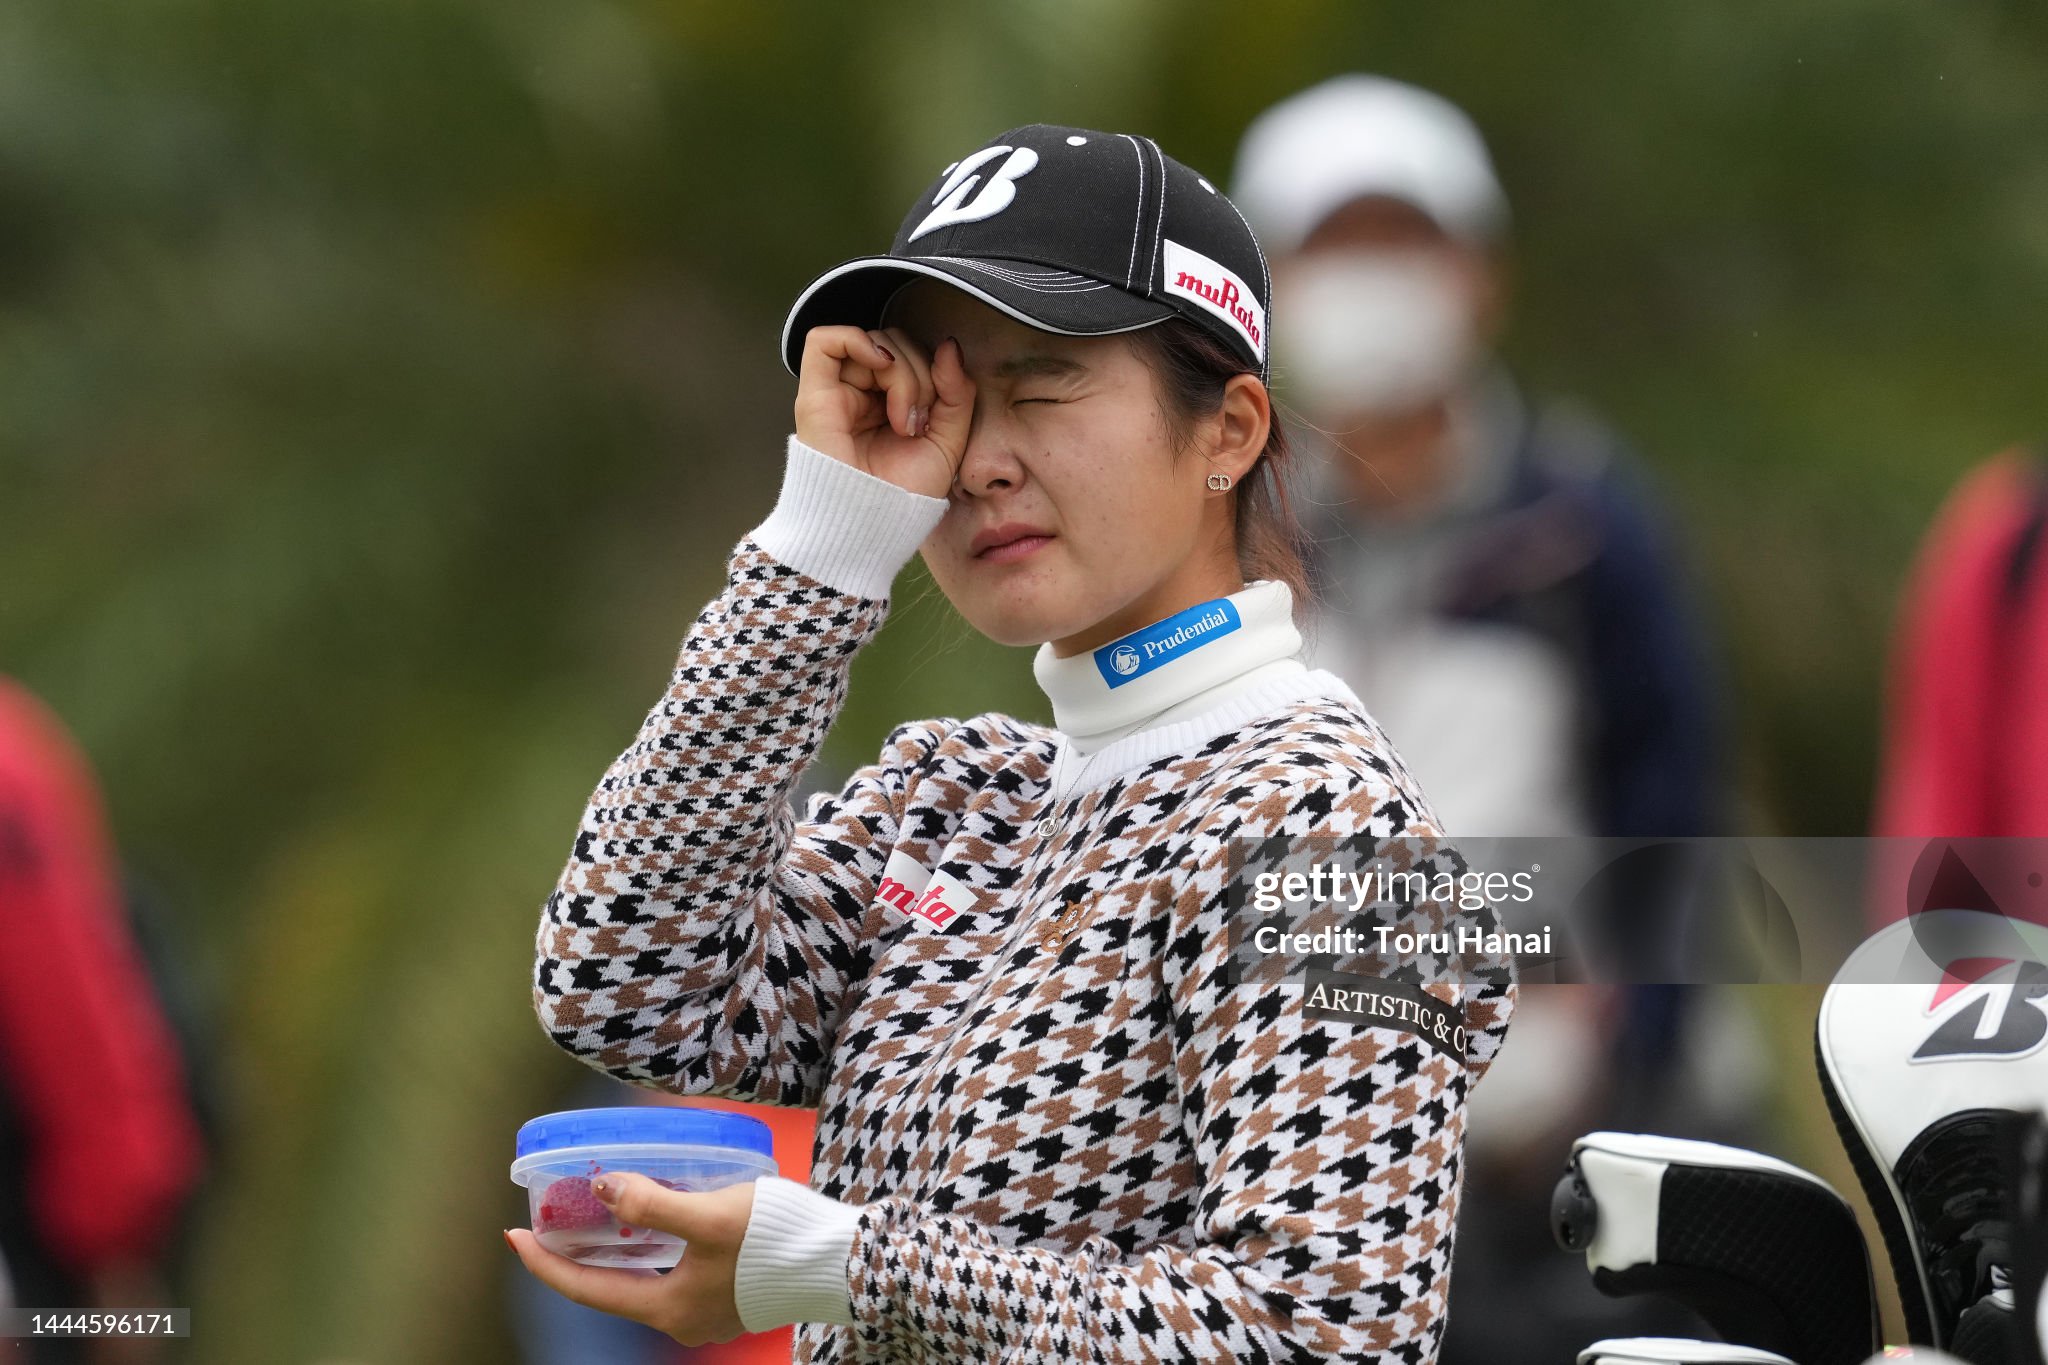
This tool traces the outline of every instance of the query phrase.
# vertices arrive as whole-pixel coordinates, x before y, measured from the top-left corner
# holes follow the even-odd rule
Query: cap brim
[[[925,276],[946,282],[1030,327],[1067,335],[1103,335],[1139,329],[1176,316],[1176,309],[1088,276],[1018,260],[956,257],[903,257],[883,255],[850,260],[822,274],[803,290],[788,314],[781,338],[785,368],[797,375],[805,338],[812,327],[823,325],[876,326],[890,297],[909,280]]]

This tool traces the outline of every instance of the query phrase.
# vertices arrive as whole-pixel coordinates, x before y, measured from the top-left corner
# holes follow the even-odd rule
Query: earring
[[[1221,491],[1230,489],[1232,481],[1230,475],[1223,473],[1212,473],[1207,476],[1207,485],[1211,490]]]

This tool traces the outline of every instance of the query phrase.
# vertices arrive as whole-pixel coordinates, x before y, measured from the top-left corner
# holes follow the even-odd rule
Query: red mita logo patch
[[[935,876],[912,858],[900,851],[894,851],[876,888],[875,903],[887,906],[927,932],[944,932],[978,905],[980,895],[945,872]]]

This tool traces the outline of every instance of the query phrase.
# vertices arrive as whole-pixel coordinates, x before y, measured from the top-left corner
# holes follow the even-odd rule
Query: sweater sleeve
[[[1471,1036],[1460,1057],[1389,1025],[1307,1017],[1301,986],[1231,982],[1224,887],[1230,871],[1229,840],[1219,834],[1200,846],[1172,905],[1167,960],[1176,1077],[1202,1181],[1189,1245],[1152,1244],[1131,1255],[1096,1235],[1071,1253],[1006,1237],[970,1218],[940,1213],[905,1196],[887,1196],[818,1226],[842,1226],[851,1328],[870,1344],[951,1360],[1411,1362],[1433,1360],[1444,1327],[1467,1090],[1500,1047],[1514,1006],[1513,976],[1486,987],[1436,981],[1421,988],[1465,1013]],[[1386,784],[1368,783],[1337,799],[1326,833],[1434,834],[1407,820],[1391,831],[1384,812],[1402,807]],[[809,1280],[786,1265],[775,1268],[783,1303],[803,1302]],[[756,1260],[766,1276],[773,1229],[762,1227]],[[751,1290],[750,1310],[765,1310],[770,1292]],[[838,1255],[840,1245],[821,1233],[814,1243]]]
[[[659,1089],[792,1105],[815,1104],[843,999],[865,952],[860,929],[903,809],[906,778],[945,731],[941,721],[912,722],[892,732],[878,761],[859,769],[840,792],[814,794],[800,818],[792,794],[843,703],[852,658],[885,620],[890,582],[943,514],[947,502],[906,491],[791,440],[776,509],[732,552],[723,591],[698,614],[683,643],[670,686],[597,786],[583,814],[572,853],[539,918],[532,997],[540,1022],[558,1046],[618,1079]]]

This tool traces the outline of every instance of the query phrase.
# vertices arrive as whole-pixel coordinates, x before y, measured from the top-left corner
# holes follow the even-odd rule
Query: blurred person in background
[[[2024,447],[2002,452],[1967,472],[1946,498],[1912,565],[1902,595],[1892,643],[1873,817],[1876,844],[1865,906],[1873,929],[1920,909],[1976,909],[2048,924],[2048,898],[2040,894],[2041,867],[2030,837],[2048,834],[2048,543],[2048,452]]]
[[[0,931],[7,949],[0,956],[0,1246],[14,1303],[21,1308],[171,1308],[162,1265],[204,1168],[205,1137],[186,1084],[187,1066],[127,917],[112,843],[89,766],[56,717],[24,688],[0,676]],[[41,1340],[10,1361],[135,1361],[162,1358],[157,1339],[68,1339]]]
[[[1906,585],[1893,646],[1874,826],[1878,836],[1985,838],[2048,835],[2048,542],[2048,460],[2039,449],[2005,452],[1971,470],[1948,497],[1926,538]]]
[[[1336,78],[1273,107],[1251,125],[1238,152],[1237,193],[1274,254],[1276,379],[1285,400],[1320,436],[1312,530],[1326,603],[1317,620],[1317,650],[1363,687],[1423,782],[1435,782],[1449,827],[1481,834],[1695,835],[1711,824],[1715,804],[1713,698],[1699,612],[1688,596],[1642,472],[1617,437],[1579,404],[1527,397],[1491,351],[1505,319],[1508,208],[1479,132],[1456,106],[1411,85],[1363,75]]]
[[[1352,685],[1389,732],[1455,836],[1684,836],[1716,833],[1715,717],[1706,641],[1642,474],[1619,439],[1578,404],[1529,398],[1491,351],[1505,318],[1508,206],[1482,138],[1466,114],[1437,95],[1394,80],[1353,73],[1286,98],[1250,124],[1239,149],[1232,192],[1273,255],[1275,384],[1306,430],[1314,475],[1306,514],[1319,595],[1309,653]],[[1463,1215],[1452,1302],[1494,1310],[1453,1315],[1444,1361],[1566,1361],[1595,1334],[1689,1330],[1693,1319],[1659,1307],[1606,1301],[1548,1239],[1547,1199],[1573,1137],[1591,1127],[1644,1127],[1714,1136],[1684,1081],[1686,994],[1678,985],[1532,986],[1492,1088],[1474,1098],[1468,1145],[1473,1196]],[[1638,860],[1600,910],[1610,936],[1640,965],[1676,949],[1682,918],[1679,881]],[[1673,979],[1645,965],[1631,975],[1646,984]]]

